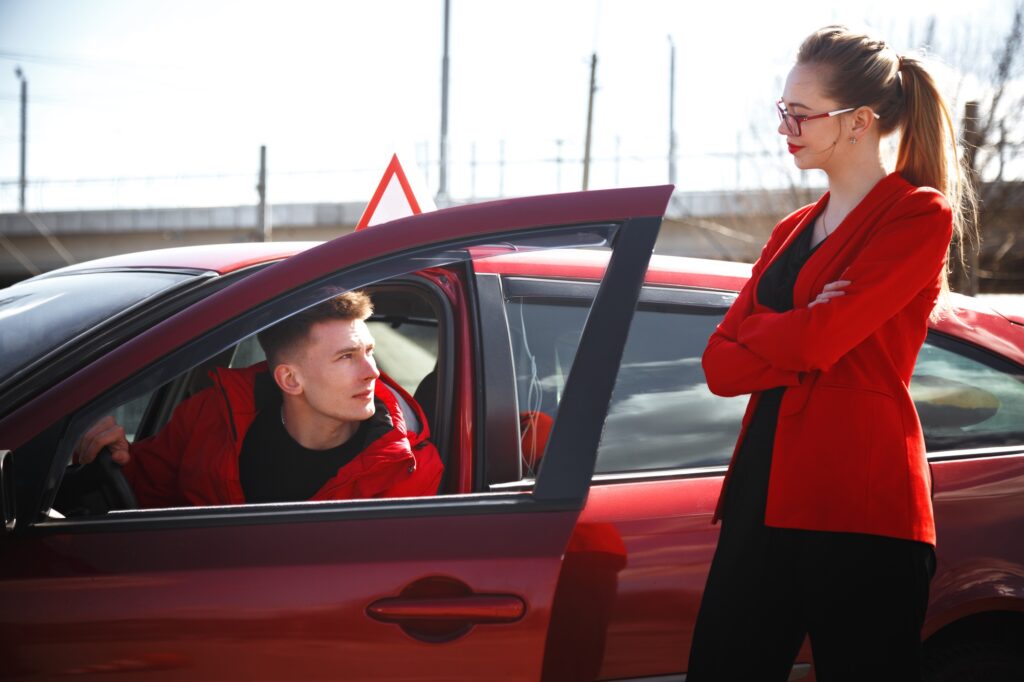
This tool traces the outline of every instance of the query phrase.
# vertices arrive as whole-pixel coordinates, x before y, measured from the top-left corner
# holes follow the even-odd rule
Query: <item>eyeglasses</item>
[[[777,112],[788,134],[798,137],[802,135],[802,124],[808,121],[822,118],[831,117],[856,110],[859,107],[851,107],[814,115],[799,115],[789,113],[786,109],[783,100],[780,99],[777,103]],[[871,112],[877,120],[881,118],[877,113]]]

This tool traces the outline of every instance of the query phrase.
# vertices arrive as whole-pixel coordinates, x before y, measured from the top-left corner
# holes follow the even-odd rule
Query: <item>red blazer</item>
[[[762,272],[802,229],[811,229],[829,194],[783,219],[775,228],[738,297],[708,342],[702,361],[710,391],[722,396],[751,394],[732,461],[746,432],[761,391],[778,386],[788,386],[781,404],[774,445],[765,520],[769,526],[816,530],[866,533],[935,543],[930,476],[920,423],[907,388],[938,292],[952,231],[951,211],[943,196],[933,189],[913,187],[895,172],[880,181],[805,263],[794,286],[794,309],[781,314],[757,303],[756,293]],[[851,280],[844,295],[807,309],[826,283],[840,279]],[[713,520],[718,521],[723,497]]]
[[[257,413],[254,391],[256,375],[267,370],[266,362],[242,369],[217,368],[210,374],[215,384],[179,404],[167,426],[151,438],[132,444],[131,459],[123,470],[134,489],[141,507],[243,504],[245,499],[239,476],[239,460],[245,436]],[[375,397],[384,404],[387,414],[380,410],[371,418],[377,422],[379,436],[314,494],[311,500],[331,500],[363,498],[427,496],[436,494],[444,469],[436,449],[430,441],[426,418],[418,404],[399,386],[382,373],[375,385]],[[400,393],[416,413],[422,429],[418,434],[408,429],[395,393]]]

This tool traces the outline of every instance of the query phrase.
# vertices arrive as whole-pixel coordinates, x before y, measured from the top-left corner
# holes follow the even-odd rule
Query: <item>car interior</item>
[[[450,317],[439,293],[420,278],[413,276],[364,287],[374,303],[374,312],[367,324],[375,340],[375,357],[379,369],[390,377],[418,402],[427,418],[430,436],[447,468],[449,432],[447,416],[451,407],[451,334],[448,329]],[[124,427],[130,443],[155,435],[168,423],[176,407],[184,400],[213,385],[210,374],[216,367],[235,368],[246,367],[264,360],[264,354],[254,334],[198,364],[156,389],[120,405],[112,415]],[[53,506],[57,515],[68,517],[101,514],[111,510],[134,507],[132,493],[107,455],[88,467],[69,463]],[[397,396],[410,430],[422,431],[415,413],[401,396]],[[437,493],[446,492],[448,482],[444,478]]]

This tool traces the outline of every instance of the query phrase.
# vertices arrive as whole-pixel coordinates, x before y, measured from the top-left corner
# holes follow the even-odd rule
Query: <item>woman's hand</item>
[[[814,307],[815,305],[827,303],[833,298],[844,295],[843,288],[852,283],[848,280],[836,280],[825,285],[821,293],[807,305],[808,309]]]

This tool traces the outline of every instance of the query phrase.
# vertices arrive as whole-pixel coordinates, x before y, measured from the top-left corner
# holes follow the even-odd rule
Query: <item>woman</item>
[[[747,283],[708,343],[702,362],[710,389],[720,395],[752,394],[715,517],[723,524],[693,636],[687,680],[785,680],[806,634],[810,637],[818,682],[837,680],[920,680],[920,637],[935,560],[930,478],[920,424],[907,388],[929,319],[946,286],[946,258],[952,238],[961,239],[968,205],[956,161],[955,133],[946,104],[922,62],[898,54],[882,42],[833,25],[813,33],[802,45],[779,104],[780,126],[797,168],[824,170],[830,189],[818,202],[800,209],[777,224]],[[896,173],[887,173],[879,152],[882,137],[901,131]]]

